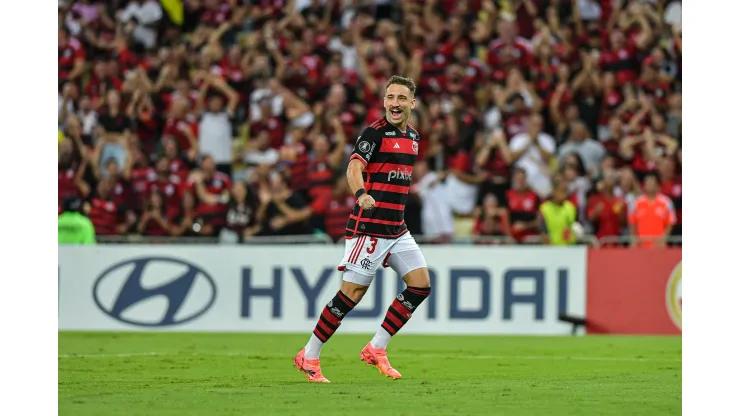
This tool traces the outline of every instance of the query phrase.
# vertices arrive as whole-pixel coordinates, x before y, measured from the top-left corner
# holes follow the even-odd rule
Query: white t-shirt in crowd
[[[429,172],[415,185],[422,201],[421,220],[421,225],[424,236],[434,238],[445,235],[454,235],[454,219],[451,207],[448,202],[449,198],[445,188],[439,181],[437,173]]]
[[[279,94],[273,95],[271,91],[266,88],[254,90],[250,96],[250,120],[254,122],[262,120],[261,109],[259,105],[259,101],[264,98],[267,98],[270,102],[272,114],[277,115],[282,114],[283,110],[283,97]]]
[[[521,157],[515,162],[515,166],[522,168],[527,173],[527,183],[541,198],[545,198],[549,196],[552,190],[549,167],[542,157],[536,145],[532,144],[530,147],[531,140],[528,133],[519,133],[512,138],[509,145],[511,152],[518,152],[527,149]],[[537,137],[537,141],[542,148],[548,152],[554,154],[556,149],[556,143],[554,138],[548,134],[544,133],[539,133]]]
[[[58,94],[58,117],[62,117],[62,112],[64,101],[64,100],[61,94]],[[74,102],[71,100],[67,102],[67,114],[71,114],[75,112],[75,109]],[[66,120],[61,120],[62,124],[66,122]]]
[[[130,2],[121,15],[121,21],[126,23],[135,18],[138,23],[133,32],[133,37],[150,49],[156,45],[157,35],[157,31],[151,27],[163,17],[163,11],[159,1],[153,0],[149,0],[140,4],[136,2]]]
[[[299,12],[303,11],[305,9],[311,5],[312,1],[313,0],[295,0],[295,10]],[[323,5],[326,4],[326,0],[321,0],[319,3]]]
[[[664,22],[670,25],[682,25],[682,6],[680,1],[674,1],[666,6],[663,18]]]
[[[218,113],[204,112],[199,120],[199,150],[201,155],[211,155],[217,164],[227,164],[232,162],[232,131],[231,116],[226,110]]]
[[[476,184],[469,184],[459,179],[452,174],[449,174],[446,179],[444,185],[447,195],[448,203],[453,212],[462,215],[471,215],[475,207],[478,188]]]
[[[82,127],[82,133],[85,135],[92,135],[97,124],[98,115],[95,111],[91,110],[86,113],[80,110],[77,114],[81,121]]]
[[[559,152],[560,164],[570,153],[575,153],[579,155],[583,162],[587,171],[592,172],[598,169],[602,158],[606,155],[606,151],[603,145],[597,141],[589,138],[580,142],[568,141],[561,145]]]
[[[597,1],[593,0],[578,0],[577,4],[579,8],[581,19],[588,21],[598,20],[601,16],[602,11],[600,6]]]
[[[354,70],[359,67],[358,55],[357,50],[353,45],[346,45],[337,37],[330,40],[327,46],[329,50],[336,52],[340,52],[342,57],[342,67],[347,70]]]

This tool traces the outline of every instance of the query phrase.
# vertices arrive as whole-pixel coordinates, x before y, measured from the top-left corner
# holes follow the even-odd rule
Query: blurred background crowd
[[[382,103],[386,78],[396,73],[410,77],[417,82],[417,105],[409,121],[423,136],[405,217],[414,237],[439,242],[472,235],[499,236],[510,242],[575,242],[568,234],[560,239],[538,225],[553,210],[540,208],[548,200],[574,207],[574,218],[587,233],[602,239],[633,235],[681,236],[681,0],[68,0],[59,2],[58,84],[59,214],[79,199],[98,236],[127,235],[213,237],[242,241],[251,237],[323,233],[339,241],[355,201],[343,175],[353,144],[363,128],[384,115]]]

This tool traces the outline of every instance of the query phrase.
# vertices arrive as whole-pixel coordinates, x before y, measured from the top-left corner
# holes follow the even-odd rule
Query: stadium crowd
[[[59,214],[67,201],[79,198],[98,235],[229,236],[241,239],[257,236],[323,233],[340,240],[355,200],[343,174],[355,139],[366,125],[385,115],[382,104],[386,78],[399,73],[417,81],[417,105],[409,121],[422,135],[406,217],[411,233],[436,242],[469,235],[506,236],[519,242],[541,239],[555,243],[537,224],[542,202],[551,198],[572,206],[578,223],[598,238],[630,235],[681,235],[681,47],[680,0],[204,0],[68,0],[59,2],[59,165]]]

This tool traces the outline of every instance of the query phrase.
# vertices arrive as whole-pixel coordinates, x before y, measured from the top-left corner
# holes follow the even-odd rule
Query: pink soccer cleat
[[[378,368],[379,372],[387,377],[390,377],[394,379],[398,379],[403,378],[401,374],[391,366],[387,357],[386,349],[374,348],[369,342],[361,352],[360,356],[361,360],[365,361],[368,365],[372,365]]]
[[[320,366],[319,359],[305,359],[305,349],[303,349],[294,357],[294,365],[300,372],[304,373],[308,381],[308,382],[319,383],[330,383],[330,381],[323,376]]]

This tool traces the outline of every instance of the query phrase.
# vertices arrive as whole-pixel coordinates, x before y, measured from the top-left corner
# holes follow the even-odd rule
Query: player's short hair
[[[386,84],[386,89],[391,85],[395,84],[404,86],[408,88],[411,92],[412,96],[415,95],[416,88],[417,88],[415,83],[412,79],[405,77],[397,75],[392,75],[388,80]]]

